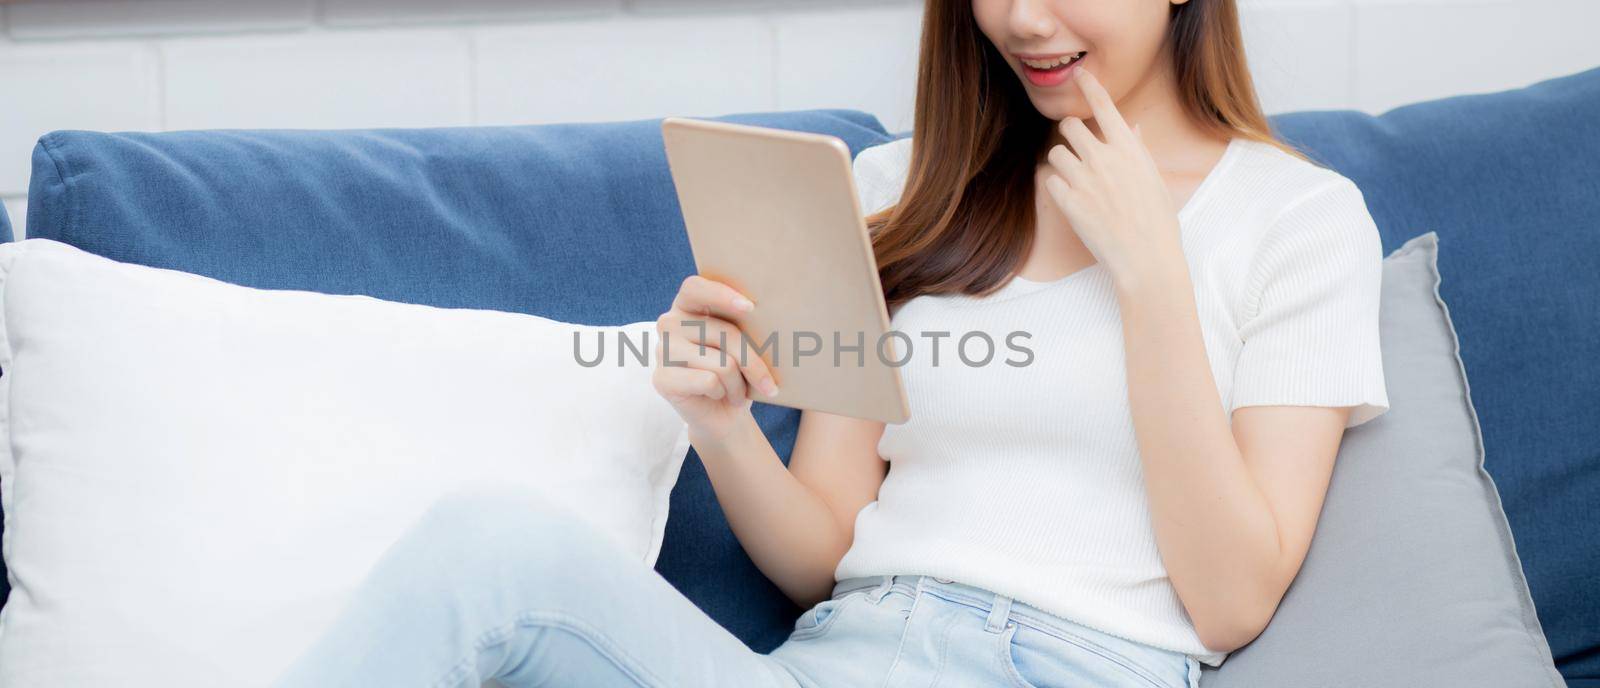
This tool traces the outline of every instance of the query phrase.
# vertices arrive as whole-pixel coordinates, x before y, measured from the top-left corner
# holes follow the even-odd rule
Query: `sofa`
[[[354,294],[436,306],[505,310],[588,324],[620,324],[651,319],[667,308],[681,280],[695,269],[660,142],[659,120],[499,127],[327,131],[247,130],[140,133],[52,132],[34,150],[27,234],[62,241],[117,260],[188,271],[247,286]],[[1487,456],[1555,663],[1570,686],[1600,688],[1600,425],[1600,126],[1600,69],[1505,92],[1414,104],[1377,116],[1347,111],[1288,113],[1272,119],[1280,135],[1358,183],[1380,228],[1386,253],[1425,231],[1440,236],[1441,293],[1452,313]],[[682,592],[751,647],[765,651],[782,642],[799,612],[755,569],[729,530],[699,460],[691,452],[676,486],[658,570]],[[911,133],[887,131],[874,116],[846,108],[704,116],[839,136],[853,153]],[[754,413],[781,457],[792,450],[799,412],[757,403]],[[0,239],[11,240],[11,230],[0,211]]]

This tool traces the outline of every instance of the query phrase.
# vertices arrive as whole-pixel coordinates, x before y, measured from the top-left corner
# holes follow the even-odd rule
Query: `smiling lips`
[[[1055,86],[1065,82],[1075,67],[1087,54],[1087,50],[1053,56],[1026,56],[1018,55],[1025,77],[1035,85],[1043,87]]]
[[[1078,51],[1050,56],[1018,55],[1019,59],[1025,64],[1037,69],[1046,70],[1075,60],[1085,55],[1087,51]]]

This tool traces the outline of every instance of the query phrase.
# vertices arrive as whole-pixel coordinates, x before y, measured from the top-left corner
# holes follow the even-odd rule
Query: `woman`
[[[1343,431],[1388,409],[1376,331],[1382,245],[1359,192],[1349,180],[1305,161],[1272,139],[1243,62],[1234,0],[929,0],[926,8],[913,137],[864,150],[855,165],[896,331],[1028,331],[1031,365],[970,368],[915,356],[903,367],[913,419],[898,426],[805,411],[787,470],[749,413],[752,400],[773,390],[773,377],[757,357],[719,356],[717,341],[739,341],[731,316],[758,307],[724,284],[692,276],[657,327],[683,367],[656,366],[654,384],[684,418],[734,532],[759,568],[806,612],[788,641],[767,656],[750,651],[647,568],[608,547],[575,520],[522,503],[446,502],[393,548],[334,632],[301,663],[287,684],[475,686],[492,676],[507,686],[1187,686],[1263,630],[1306,556]]]

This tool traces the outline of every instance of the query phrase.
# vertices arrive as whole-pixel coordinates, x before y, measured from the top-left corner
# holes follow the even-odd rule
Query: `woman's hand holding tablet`
[[[656,366],[652,378],[654,389],[670,402],[689,426],[692,436],[715,440],[723,438],[743,414],[748,413],[754,398],[771,398],[779,392],[771,371],[761,357],[752,355],[741,356],[738,348],[743,334],[737,325],[723,317],[750,312],[756,307],[750,300],[728,285],[695,274],[683,281],[670,309],[657,318]]]

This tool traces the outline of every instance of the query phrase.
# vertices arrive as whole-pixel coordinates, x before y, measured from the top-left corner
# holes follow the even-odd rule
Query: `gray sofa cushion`
[[[1391,411],[1346,433],[1317,530],[1304,566],[1263,635],[1201,675],[1205,688],[1304,686],[1496,687],[1562,686],[1533,606],[1496,488],[1483,467],[1483,445],[1449,313],[1438,291],[1437,234],[1432,231],[1410,240],[1385,259],[1380,317],[1384,367]]]

